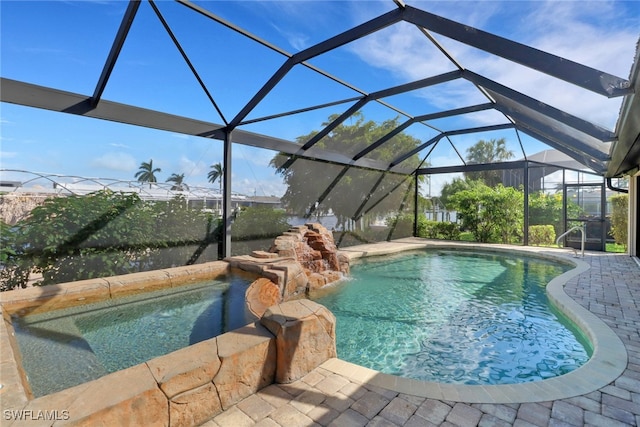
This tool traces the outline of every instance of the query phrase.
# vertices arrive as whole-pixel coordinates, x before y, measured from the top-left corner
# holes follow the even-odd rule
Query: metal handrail
[[[564,233],[559,236],[556,240],[556,244],[558,244],[560,240],[561,239],[573,231],[578,230],[581,232],[581,256],[584,257],[585,239],[585,233],[584,226],[575,226],[570,229]]]

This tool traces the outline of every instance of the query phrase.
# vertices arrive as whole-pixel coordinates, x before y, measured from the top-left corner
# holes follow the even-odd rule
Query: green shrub
[[[537,192],[529,194],[529,225],[553,225],[556,235],[560,235],[563,231],[564,226],[563,207],[563,198],[561,193],[549,194],[542,192]],[[578,204],[568,201],[566,208],[568,218],[577,218],[583,215],[584,211]]]
[[[419,213],[418,215],[417,224],[417,232],[416,236],[419,237],[426,233],[427,231],[429,221],[430,222],[423,213]]]
[[[386,225],[392,229],[392,238],[397,238],[413,236],[414,219],[413,213],[401,213],[395,217],[390,217],[386,219]],[[417,224],[417,236],[425,236],[428,221],[424,214],[419,214]]]
[[[534,225],[529,227],[529,245],[553,245],[555,241],[556,236],[555,229],[553,225]]]
[[[424,226],[420,233],[419,232],[418,237],[433,239],[437,239],[436,235],[437,233],[435,229],[437,222],[435,221],[429,220],[425,220],[423,224]]]
[[[523,229],[523,193],[511,187],[504,187],[501,183],[493,188],[487,186],[483,184],[479,184],[470,189],[457,192],[450,199],[451,205],[458,211],[458,217],[462,222],[463,228],[471,232],[477,242],[485,243],[490,242],[514,243],[521,237]]]
[[[281,210],[277,210],[267,206],[244,207],[235,217],[231,226],[232,241],[242,241],[271,238],[275,238],[290,228],[287,216],[285,212]]]
[[[424,233],[418,236],[432,239],[453,240],[459,240],[461,231],[459,226],[455,223],[451,222],[425,221]]]
[[[612,214],[611,219],[612,227],[611,232],[615,240],[616,244],[622,245],[626,248],[628,240],[628,194],[619,194],[621,195],[612,196],[610,200],[612,204]]]
[[[166,202],[143,201],[136,195],[105,190],[81,196],[56,197],[33,209],[28,217],[9,228],[2,226],[2,259],[3,267],[0,271],[0,291],[27,286],[30,274],[42,274],[42,279],[33,285],[44,285],[151,270],[217,259],[217,253],[205,252],[206,247],[215,241],[216,235],[212,232],[216,225],[210,215],[197,210],[189,209],[184,199],[176,199]]]
[[[461,232],[459,225],[453,222],[438,222],[436,226],[435,226],[438,237],[439,238],[447,240],[460,240],[460,236]]]

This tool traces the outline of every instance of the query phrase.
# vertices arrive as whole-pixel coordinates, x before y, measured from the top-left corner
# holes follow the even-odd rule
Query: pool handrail
[[[585,233],[584,226],[580,225],[579,226],[575,226],[565,232],[559,236],[556,240],[556,245],[559,243],[560,239],[561,239],[573,231],[578,230],[581,232],[581,255],[584,259],[585,237]]]

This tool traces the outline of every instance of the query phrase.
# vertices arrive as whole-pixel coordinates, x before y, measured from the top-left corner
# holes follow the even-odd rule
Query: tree
[[[211,170],[209,171],[207,176],[209,182],[213,184],[217,181],[219,182],[219,193],[222,194],[222,181],[224,174],[224,169],[220,162],[210,165]],[[221,199],[217,202],[219,203],[218,208],[219,210],[221,207]]]
[[[502,138],[497,140],[492,139],[488,141],[481,140],[467,149],[467,155],[466,159],[469,164],[485,164],[505,161],[510,159],[514,156],[513,152],[506,148],[506,139]],[[502,171],[489,171],[465,172],[465,177],[472,179],[481,180],[488,186],[492,187],[502,182]]]
[[[560,236],[564,231],[565,227],[563,213],[563,200],[562,193],[548,194],[544,192],[534,192],[529,195],[529,223],[531,226],[536,225],[553,225],[556,236]],[[569,201],[566,205],[567,215],[568,218],[577,218],[584,214],[584,210],[577,204]]]
[[[146,162],[142,162],[139,168],[139,170],[135,175],[138,181],[143,182],[149,182],[151,187],[151,183],[157,182],[157,178],[156,178],[155,174],[161,172],[161,168],[153,168],[153,161],[151,158],[148,163]]]
[[[371,198],[367,201],[366,208],[361,213],[368,210],[371,215],[378,213],[385,214],[398,211],[402,206],[408,186],[413,186],[411,180],[405,180],[404,176],[389,174],[383,172],[320,162],[278,154],[271,160],[271,164],[282,177],[288,188],[282,198],[283,202],[292,213],[306,217],[332,212],[338,220],[337,227],[344,228],[348,220],[354,217],[366,197],[373,191]],[[353,115],[349,124],[342,123],[313,146],[325,150],[355,155],[399,126],[399,117],[379,123],[365,120],[363,114],[359,112]],[[389,141],[367,154],[367,159],[389,162],[401,154],[417,147],[422,141],[401,132]],[[417,167],[420,161],[419,156],[415,155],[404,162],[407,167]],[[314,132],[297,138],[298,144],[304,144],[318,133]],[[327,125],[338,117],[333,114],[323,126]]]
[[[563,210],[563,202],[561,193],[549,194],[540,191],[529,194],[529,223],[531,226],[538,225],[552,225],[556,236],[560,236],[563,232],[564,225]],[[578,207],[578,205],[568,203],[567,207],[569,211],[573,207]],[[569,217],[577,217],[575,216],[569,215]]]
[[[513,243],[515,239],[521,236],[523,229],[523,193],[511,187],[505,187],[499,183],[494,189],[483,184],[479,184],[470,189],[461,191],[451,197],[452,205],[456,210],[464,228],[470,230],[477,242],[492,242]]]
[[[167,182],[173,182],[174,184],[171,188],[172,191],[182,191],[186,189],[188,190],[188,186],[184,181],[185,175],[184,173],[180,174],[173,173],[166,181]]]
[[[451,182],[448,182],[443,185],[441,191],[440,200],[447,208],[451,203],[451,197],[455,194],[461,191],[470,189],[477,185],[482,184],[482,181],[478,181],[466,178],[455,177]]]
[[[207,176],[209,182],[213,184],[217,181],[219,182],[219,190],[222,194],[222,180],[224,173],[224,169],[219,162],[210,166],[211,170],[209,171]]]

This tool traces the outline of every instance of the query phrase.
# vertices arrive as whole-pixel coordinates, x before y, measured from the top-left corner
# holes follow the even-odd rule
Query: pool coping
[[[441,242],[415,238],[407,238],[392,241],[339,249],[351,260],[368,257],[425,248],[466,249],[499,252],[518,252],[533,256],[571,264],[575,267],[550,281],[546,288],[549,297],[553,304],[587,336],[593,347],[593,354],[587,363],[572,372],[556,377],[539,381],[516,384],[494,385],[459,385],[417,380],[383,373],[336,358],[327,361],[320,367],[356,382],[368,383],[394,391],[422,397],[456,402],[477,403],[525,403],[558,400],[591,393],[611,383],[623,373],[627,366],[628,356],[622,341],[603,321],[573,300],[564,291],[564,285],[570,280],[589,270],[590,266],[585,262],[567,255],[564,250],[536,247],[520,247],[508,245],[492,245],[458,242]]]
[[[589,265],[579,259],[570,257],[566,250],[548,248],[438,241],[416,238],[406,238],[392,241],[344,248],[339,249],[342,254],[351,260],[370,256],[383,255],[417,249],[428,248],[478,250],[486,252],[519,252],[543,258],[555,260],[573,265],[573,269],[553,279],[547,286],[548,293],[555,305],[583,331],[593,345],[593,355],[587,363],[575,371],[552,379],[522,384],[486,386],[472,385],[455,385],[409,379],[382,373],[338,359],[329,359],[320,366],[325,369],[360,383],[367,383],[402,393],[448,401],[472,403],[521,403],[557,400],[586,394],[602,388],[612,382],[622,374],[627,365],[627,352],[621,340],[604,322],[569,297],[563,290],[564,284],[590,269]],[[13,364],[10,375],[2,380],[5,386],[13,385],[18,386],[10,399],[7,393],[11,387],[1,389],[3,409],[7,403],[10,407],[24,405],[30,400],[22,387],[26,383]],[[60,287],[51,295],[40,295],[54,298],[45,305],[58,305],[58,298],[73,305],[85,297],[77,298],[78,283],[73,283],[69,289]],[[194,272],[187,268],[180,267],[170,281],[175,285],[187,278],[192,279]],[[91,288],[99,288],[100,292],[110,295],[123,285],[119,282],[114,284],[114,289],[105,291],[112,288],[101,282]],[[3,317],[8,316],[9,295],[5,292],[0,299],[0,306]],[[9,335],[4,321],[0,327],[0,341],[4,344],[10,344]],[[139,291],[148,287],[134,280],[132,288]],[[11,346],[2,344],[1,349],[5,353]],[[7,361],[3,354],[3,367]],[[23,301],[21,296],[16,302]]]

